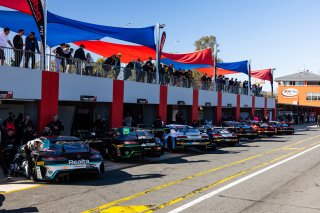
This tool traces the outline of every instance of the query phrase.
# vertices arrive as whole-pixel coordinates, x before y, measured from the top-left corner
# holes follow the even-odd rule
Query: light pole
[[[272,99],[274,96],[274,94],[273,91],[274,93],[273,88],[273,82],[274,76],[273,78],[274,72],[276,69],[277,68],[272,68],[271,71],[271,78],[272,76],[271,80],[270,84],[271,82],[271,87]]]
[[[159,23],[155,26],[157,26],[158,33],[156,41],[156,84],[159,84],[159,68],[161,55],[160,54],[160,38],[161,28],[162,30],[165,26],[165,24],[159,24]]]
[[[174,46],[174,53],[178,53],[177,46],[180,41],[178,40],[176,40]]]

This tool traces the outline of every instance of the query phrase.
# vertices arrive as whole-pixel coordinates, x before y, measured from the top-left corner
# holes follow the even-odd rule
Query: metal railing
[[[65,58],[47,54],[46,70],[56,72],[60,72],[79,75],[92,76],[106,78],[155,84],[156,83],[155,76],[155,72],[144,71],[143,69],[134,69],[127,67],[122,67],[106,64],[79,60],[72,58]],[[248,93],[248,88],[244,88],[237,84],[237,86],[219,83],[212,81],[202,81],[191,78],[190,77],[169,75],[168,73],[159,73],[159,84],[164,85],[202,90],[213,91],[228,93],[247,95]],[[0,47],[0,51],[3,50],[4,60],[0,65],[21,67],[39,70],[41,69],[41,55],[37,53],[9,48]],[[251,95],[258,96],[263,96],[262,92],[257,90],[253,93],[251,89]]]

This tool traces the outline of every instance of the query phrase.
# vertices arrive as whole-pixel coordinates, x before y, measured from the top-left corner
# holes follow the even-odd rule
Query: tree
[[[204,36],[194,42],[194,45],[196,49],[196,51],[203,50],[209,48],[211,48],[212,54],[212,58],[214,62],[214,58],[215,46],[217,41],[215,36],[213,35],[209,35],[211,36]],[[218,58],[217,59],[218,62],[222,62],[222,59]]]
[[[197,51],[209,48],[211,48],[212,52],[212,55],[214,55],[215,46],[216,42],[216,37],[213,35],[209,35],[211,36],[204,36],[194,42],[194,47],[195,45],[196,51]]]

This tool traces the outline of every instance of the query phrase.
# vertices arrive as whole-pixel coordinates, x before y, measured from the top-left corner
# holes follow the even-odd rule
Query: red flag
[[[0,6],[6,7],[12,9],[17,10],[19,11],[27,14],[32,15],[32,13],[31,11],[27,0],[0,0]]]
[[[272,70],[273,69],[263,69],[265,70],[261,70],[251,71],[251,77],[263,80],[266,80],[271,82],[273,81]]]

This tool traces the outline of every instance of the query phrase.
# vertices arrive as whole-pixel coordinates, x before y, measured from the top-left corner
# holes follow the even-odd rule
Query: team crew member
[[[0,165],[2,169],[4,174],[6,177],[9,176],[10,168],[10,164],[13,162],[14,156],[17,152],[18,145],[16,143],[13,129],[7,129],[5,132],[5,133],[1,140],[0,145]]]
[[[58,115],[54,115],[53,118],[53,120],[47,125],[49,126],[51,131],[53,135],[58,136],[60,136],[62,131],[64,130],[64,127],[62,123],[58,118]]]

